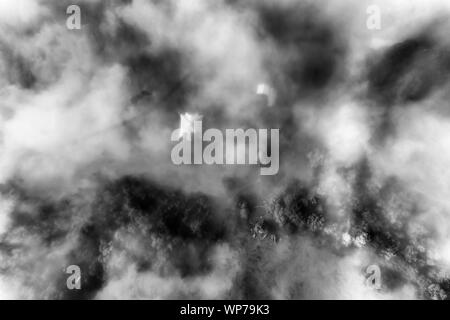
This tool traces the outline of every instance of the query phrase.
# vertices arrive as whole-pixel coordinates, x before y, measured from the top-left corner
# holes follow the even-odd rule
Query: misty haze
[[[450,2],[446,0],[123,0],[0,0],[0,299],[450,299]],[[224,162],[201,161],[188,165],[177,165],[171,160],[173,131],[192,133],[189,120],[200,119],[204,130],[211,128],[223,133],[222,148],[207,151]],[[257,138],[231,155],[224,145],[226,129],[265,130],[269,141],[255,154]],[[242,159],[233,165],[223,159]],[[269,137],[273,129],[280,135]],[[267,153],[261,162],[261,150]]]

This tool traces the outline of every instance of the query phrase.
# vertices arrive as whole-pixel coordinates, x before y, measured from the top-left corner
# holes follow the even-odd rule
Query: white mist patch
[[[133,262],[120,255],[110,261],[113,272],[109,273],[109,278],[108,285],[97,295],[96,299],[176,299],[195,296],[199,299],[225,299],[232,287],[236,276],[240,269],[236,252],[226,244],[222,245],[218,245],[212,250],[210,258],[213,265],[212,271],[204,275],[188,277],[184,278],[177,274],[167,275],[161,275],[157,272],[151,271],[141,272],[137,272],[136,267]],[[165,259],[161,255],[159,259]]]
[[[13,209],[15,203],[13,199],[10,199],[3,196],[0,196],[0,236],[5,232],[6,232],[9,226],[10,222],[10,215]]]
[[[74,172],[81,167],[99,159],[105,154],[110,154],[117,159],[122,159],[128,156],[129,149],[122,139],[122,131],[113,128],[121,123],[121,112],[125,99],[123,83],[125,74],[123,68],[117,65],[106,68],[99,68],[87,82],[83,74],[67,72],[61,82],[67,85],[55,84],[44,91],[27,97],[24,101],[16,101],[16,110],[0,130],[3,135],[2,150],[4,155],[0,160],[0,181],[5,181],[15,174],[26,176],[27,182],[42,183],[57,178],[64,178],[69,183]],[[11,104],[17,98],[12,98]],[[83,95],[79,96],[82,91]]]
[[[275,280],[276,284],[272,290],[273,298],[278,299],[364,299],[372,300],[389,299],[415,299],[415,289],[411,286],[405,285],[392,292],[377,290],[366,285],[366,279],[368,275],[364,272],[366,266],[373,264],[373,254],[367,249],[361,249],[355,250],[342,257],[338,256],[327,248],[317,247],[312,240],[305,236],[282,241],[274,252],[269,260],[279,264],[278,270],[275,274]],[[383,286],[383,276],[381,272],[381,283]]]
[[[23,289],[18,282],[11,278],[12,277],[0,275],[0,300],[7,300],[26,299],[30,299],[32,295],[31,294],[32,289],[29,289],[30,293],[24,293]]]
[[[366,117],[365,109],[352,103],[348,103],[340,106],[333,106],[322,111],[321,118],[318,123],[318,132],[327,148],[331,158],[339,163],[348,165],[357,162],[367,149],[370,136],[370,127]]]
[[[222,1],[211,2],[206,0],[180,1],[168,1],[163,4],[138,0],[118,11],[119,16],[129,23],[146,33],[152,41],[153,50],[157,51],[169,47],[175,47],[187,53],[187,70],[196,76],[201,85],[198,94],[192,97],[191,104],[203,108],[207,108],[209,104],[222,104],[227,107],[222,110],[231,116],[250,119],[254,117],[255,110],[251,105],[251,101],[254,97],[254,89],[258,79],[268,79],[267,71],[264,64],[265,45],[259,41],[254,27],[257,20],[254,13],[249,10],[239,10],[227,5]]]
[[[0,25],[5,24],[10,27],[17,28],[25,27],[30,25],[38,21],[38,20],[46,10],[40,4],[40,0],[2,0],[0,3]]]
[[[411,191],[418,192],[424,196],[429,200],[439,206],[450,207],[450,171],[447,166],[450,160],[450,120],[437,114],[433,114],[428,111],[421,111],[417,109],[413,110],[397,115],[398,123],[398,132],[396,138],[391,140],[384,150],[374,155],[375,162],[378,169],[386,175],[394,175],[401,179]]]

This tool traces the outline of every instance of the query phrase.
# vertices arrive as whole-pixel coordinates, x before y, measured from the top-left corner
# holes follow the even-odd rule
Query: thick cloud
[[[90,1],[2,0],[0,10],[0,298],[149,298],[349,298],[448,298],[450,291],[448,276],[450,265],[448,201],[449,124],[448,97],[449,44],[446,35],[449,7],[446,1],[363,1],[216,1]],[[174,166],[170,160],[170,134],[179,124],[179,112],[202,113],[205,126],[217,128],[280,128],[280,172],[274,177],[259,176],[259,168],[243,166]],[[76,3],[81,7],[82,30],[66,29],[66,6]],[[67,290],[65,267],[74,264],[82,267],[81,290]],[[366,29],[366,8],[370,3],[381,7],[382,30]],[[375,264],[381,268],[382,286],[378,291],[365,285],[366,267]],[[262,82],[277,93],[272,105],[255,93]]]

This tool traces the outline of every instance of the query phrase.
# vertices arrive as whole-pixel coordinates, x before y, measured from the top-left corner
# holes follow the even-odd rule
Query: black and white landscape
[[[450,1],[444,0],[111,0],[0,0],[0,299],[450,299]],[[180,116],[202,116],[203,128],[279,129],[279,171],[274,175],[260,175],[261,164],[173,164],[171,133],[180,126]]]

